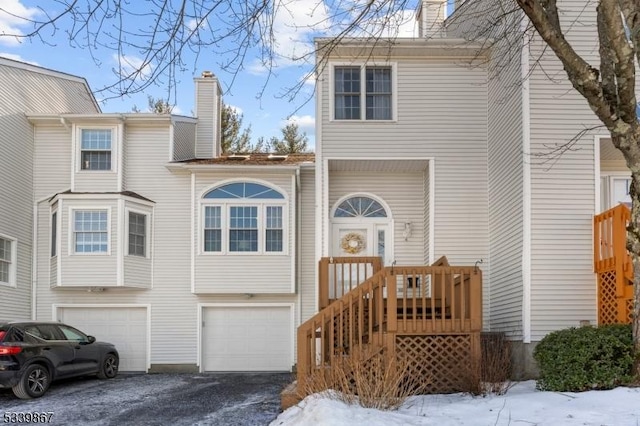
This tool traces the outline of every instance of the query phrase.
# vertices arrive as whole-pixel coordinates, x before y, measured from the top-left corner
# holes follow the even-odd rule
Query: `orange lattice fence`
[[[626,249],[626,228],[630,220],[630,212],[629,208],[621,204],[594,217],[594,270],[597,275],[598,291],[598,324],[601,325],[631,322],[633,301],[633,266],[629,255]]]
[[[429,383],[426,393],[448,393],[465,391],[465,375],[469,372],[474,360],[480,356],[479,333],[473,334],[439,335],[398,335],[395,340],[397,357],[410,362],[412,376],[424,377]]]

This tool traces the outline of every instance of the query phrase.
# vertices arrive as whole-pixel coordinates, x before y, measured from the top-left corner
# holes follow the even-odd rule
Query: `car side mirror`
[[[95,342],[96,340],[97,339],[93,336],[87,336],[88,338],[88,343],[91,344]]]

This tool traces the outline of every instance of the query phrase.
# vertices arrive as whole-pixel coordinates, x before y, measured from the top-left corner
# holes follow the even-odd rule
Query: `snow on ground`
[[[503,396],[490,395],[485,397],[475,397],[465,394],[414,396],[396,411],[382,411],[347,405],[341,402],[317,395],[313,395],[282,413],[272,422],[270,426],[353,426],[357,425],[376,426],[404,426],[423,425],[456,426],[466,425],[473,426],[535,425],[542,426],[640,426],[640,388],[618,388],[613,390],[576,393],[542,392],[535,390],[535,381],[518,382]]]

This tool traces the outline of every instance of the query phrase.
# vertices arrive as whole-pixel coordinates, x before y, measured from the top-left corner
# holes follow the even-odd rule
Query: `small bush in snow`
[[[541,390],[577,392],[598,389],[610,389],[622,384],[630,382],[632,378],[633,352],[631,325],[610,325],[609,326],[572,328],[558,331],[549,334],[543,338],[534,350],[534,357],[538,364],[541,376],[537,382],[537,388]]]
[[[336,392],[326,393],[336,399],[349,404],[357,404],[363,407],[385,410],[397,409],[410,396],[424,393],[430,381],[427,377],[414,375],[409,361],[400,359],[384,350],[376,350],[366,347],[362,349],[355,348],[347,354],[337,355],[331,368],[322,368],[314,370],[305,380],[304,384],[298,387],[298,396],[302,399],[311,394],[332,390]]]

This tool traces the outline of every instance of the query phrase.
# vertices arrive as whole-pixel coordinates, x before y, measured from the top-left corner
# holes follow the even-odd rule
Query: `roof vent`
[[[202,72],[202,78],[213,78],[213,73],[210,71],[206,70]]]
[[[246,160],[250,158],[250,154],[234,154],[236,153],[229,155],[228,154],[227,159],[232,160]]]
[[[282,161],[287,159],[288,158],[288,154],[269,154],[268,159],[274,161]]]

